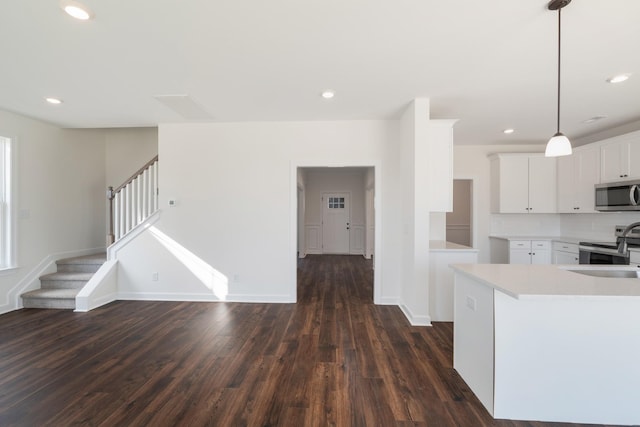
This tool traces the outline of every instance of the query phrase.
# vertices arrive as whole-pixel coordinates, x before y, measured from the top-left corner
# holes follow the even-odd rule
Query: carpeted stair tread
[[[67,258],[56,261],[57,271],[60,272],[64,272],[93,273],[97,272],[100,267],[106,260],[106,252],[77,257]]]
[[[56,262],[57,265],[66,264],[103,264],[106,260],[106,253],[98,253],[96,254],[92,254],[83,256],[67,258],[58,260]]]
[[[76,297],[80,290],[81,289],[38,289],[31,291],[27,292],[21,295],[23,298],[40,299],[74,299],[74,303]]]
[[[75,280],[80,281],[89,281],[94,274],[95,273],[70,272],[54,272],[56,273],[51,273],[41,276],[40,279],[41,281],[46,280],[71,281]]]

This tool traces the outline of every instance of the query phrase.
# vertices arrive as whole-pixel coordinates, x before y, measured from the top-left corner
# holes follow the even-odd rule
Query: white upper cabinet
[[[529,157],[529,213],[553,213],[557,212],[556,182],[557,166],[556,158],[548,158],[541,155],[539,156]]]
[[[591,213],[596,212],[594,208],[595,204],[595,194],[594,185],[600,183],[600,149],[597,147],[592,147],[584,148],[580,147],[575,149],[572,155],[557,158],[558,195],[558,212],[563,213]]]
[[[498,154],[491,156],[491,213],[557,213],[556,188],[556,158],[547,158],[540,154]]]
[[[602,143],[601,147],[601,183],[640,179],[640,132],[634,132],[618,137],[612,138]]]

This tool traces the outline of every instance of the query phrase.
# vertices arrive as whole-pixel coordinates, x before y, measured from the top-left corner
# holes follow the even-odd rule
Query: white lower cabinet
[[[551,264],[551,243],[547,240],[511,240],[509,243],[509,264]]]
[[[579,250],[578,245],[573,243],[559,242],[553,242],[553,264],[579,264]]]

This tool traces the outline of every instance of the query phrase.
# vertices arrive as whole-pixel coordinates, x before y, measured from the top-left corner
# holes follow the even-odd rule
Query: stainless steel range
[[[640,248],[640,223],[637,227],[632,228],[628,231],[626,236],[623,235],[627,226],[616,226],[615,232],[616,242],[579,242],[579,264],[610,264],[629,265],[629,255],[628,248],[635,247]],[[626,241],[626,248],[624,244]]]

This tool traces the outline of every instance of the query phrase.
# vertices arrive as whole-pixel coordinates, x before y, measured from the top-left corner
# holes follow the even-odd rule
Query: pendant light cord
[[[561,85],[561,81],[560,83],[561,77],[561,9],[563,8],[558,8],[558,68],[557,99],[557,133],[560,133],[560,105]]]

